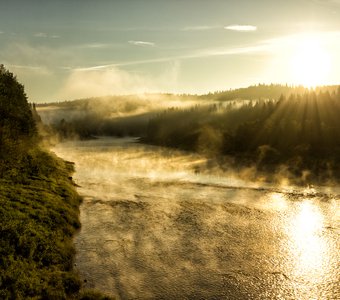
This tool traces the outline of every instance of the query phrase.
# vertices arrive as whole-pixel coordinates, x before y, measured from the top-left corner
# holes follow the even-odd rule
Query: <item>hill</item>
[[[229,101],[237,99],[257,100],[258,99],[278,99],[282,95],[288,97],[293,94],[302,94],[306,93],[311,90],[302,86],[292,86],[277,84],[269,84],[271,85],[263,84],[259,84],[244,88],[234,89],[229,90],[225,91],[220,91],[201,96],[203,98],[212,100],[223,101]],[[313,90],[317,93],[328,91],[333,92],[337,90],[338,86],[334,85],[335,86],[323,86],[317,87]]]

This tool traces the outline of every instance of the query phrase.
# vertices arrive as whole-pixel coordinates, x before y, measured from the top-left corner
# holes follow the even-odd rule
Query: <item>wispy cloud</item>
[[[10,42],[5,45],[1,48],[0,55],[0,61],[6,62],[10,65],[19,70],[27,71],[32,70],[38,72],[39,70],[46,71],[43,69],[54,70],[57,64],[68,64],[72,61],[76,60],[73,53],[71,53],[66,49],[58,47],[48,47],[45,45],[33,45],[26,42]]]
[[[151,47],[155,46],[155,43],[146,41],[140,41],[130,40],[129,43],[133,45],[140,46],[151,46]]]
[[[185,27],[181,30],[184,31],[205,31],[218,28],[217,26],[207,26],[203,25],[201,26],[191,26]]]
[[[45,76],[51,74],[51,72],[47,67],[43,66],[22,65],[13,64],[6,64],[6,68],[7,67],[18,74],[22,74],[21,75],[26,72],[26,73],[33,74],[37,74]]]
[[[47,38],[47,34],[42,32],[37,32],[39,33],[35,33],[34,36],[40,38]]]
[[[82,67],[74,68],[73,70],[81,71],[98,70],[102,70],[114,67],[120,67],[145,64],[160,63],[179,60],[202,58],[221,56],[243,55],[265,53],[271,53],[279,51],[286,47],[294,46],[298,40],[302,38],[301,34],[294,34],[292,35],[280,36],[276,38],[262,40],[255,43],[237,47],[231,47],[209,48],[199,50],[191,53],[175,56],[170,56],[151,59],[139,60],[99,65],[87,67]],[[340,35],[340,30],[335,32],[319,33],[325,40],[332,41],[337,40]]]
[[[244,32],[256,31],[257,30],[257,26],[251,25],[243,25],[236,24],[232,25],[226,26],[224,28],[228,30]]]
[[[101,43],[90,43],[88,44],[80,45],[79,48],[106,48],[110,46],[109,44]]]
[[[189,59],[202,58],[217,56],[226,56],[240,54],[254,53],[269,50],[269,46],[265,43],[261,44],[249,45],[243,47],[229,48],[228,49],[222,48],[203,49],[192,53],[182,55],[165,57],[150,59],[123,62],[101,65],[86,67],[81,67],[75,68],[72,70],[81,71],[102,70],[114,67],[120,67],[137,65],[146,64],[158,63]]]
[[[46,33],[42,32],[38,32],[34,34],[34,37],[41,38],[49,38],[56,39],[61,37],[57,35],[50,35]]]
[[[23,65],[9,64],[8,66],[12,68],[23,69],[36,70],[40,70],[44,67],[37,66]]]
[[[86,66],[80,64],[80,61],[74,58],[69,51],[58,49],[54,50],[44,47],[34,48],[22,45],[14,45],[6,51],[7,55],[0,53],[0,60],[7,60],[17,64],[17,68],[22,68],[27,65],[27,71],[33,62],[36,66],[42,65],[55,70],[57,69],[66,72],[96,71],[129,66],[169,62],[212,57],[223,56],[275,53],[294,46],[301,37],[307,33],[281,36],[275,38],[262,40],[252,43],[248,43],[242,46],[234,47],[203,48],[198,50],[177,55],[159,57],[139,60],[106,62],[101,64],[100,63]],[[339,41],[340,31],[328,32],[313,33],[313,36],[318,36],[327,43],[334,44],[334,41]],[[99,48],[108,46],[105,44],[97,44],[88,44],[87,47]],[[50,62],[59,61],[59,68]],[[32,70],[39,71],[33,65]],[[133,41],[136,42],[149,43],[141,41]]]

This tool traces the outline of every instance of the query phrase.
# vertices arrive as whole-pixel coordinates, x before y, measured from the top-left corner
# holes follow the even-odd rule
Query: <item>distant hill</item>
[[[272,100],[276,101],[282,96],[288,97],[292,95],[298,94],[302,95],[311,91],[303,87],[294,87],[286,85],[260,85],[220,92],[212,93],[205,95],[146,94],[138,95],[112,96],[90,98],[59,102],[39,104],[36,107],[44,123],[49,124],[53,127],[60,137],[65,138],[72,138],[76,137],[85,138],[90,138],[96,135],[131,136],[146,136],[149,120],[162,113],[169,110],[180,110],[202,108],[206,107],[210,111],[218,107],[231,105],[234,106],[247,104],[250,101],[257,101],[264,102]],[[327,90],[332,94],[336,93],[338,86],[328,86],[315,89],[316,94]]]
[[[233,89],[226,91],[220,91],[207,94],[200,97],[207,99],[221,101],[228,101],[238,99],[256,100],[257,99],[278,99],[281,95],[288,96],[292,94],[302,94],[306,93],[311,90],[302,86],[294,86],[275,84],[265,85],[267,84],[259,84],[251,86],[245,88]],[[313,90],[317,93],[325,91],[333,92],[337,92],[338,85],[334,85],[332,86],[325,86],[317,87]]]
[[[88,138],[94,135],[114,135],[119,136],[128,135],[137,136],[145,134],[147,124],[149,119],[155,115],[170,107],[187,108],[196,105],[199,103],[204,104],[204,101],[197,98],[197,96],[185,95],[159,94],[141,94],[143,95],[117,96],[96,97],[92,98],[42,104],[36,104],[37,110],[43,122],[52,126],[58,132],[59,136],[68,138],[73,137]]]

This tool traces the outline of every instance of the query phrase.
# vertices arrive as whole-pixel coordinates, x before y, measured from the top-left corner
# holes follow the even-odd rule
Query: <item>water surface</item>
[[[62,143],[53,149],[62,158],[75,162],[76,170],[73,178],[80,187],[79,192],[84,198],[80,215],[82,228],[75,241],[77,251],[76,260],[77,267],[88,288],[96,288],[119,299],[340,299],[340,236],[339,189],[329,188],[300,188],[267,186],[243,181],[220,169],[211,162],[197,155],[139,144],[133,139],[101,138],[97,140]]]

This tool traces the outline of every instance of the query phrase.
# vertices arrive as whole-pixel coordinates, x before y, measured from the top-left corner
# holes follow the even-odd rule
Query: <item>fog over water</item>
[[[78,191],[84,198],[80,215],[82,227],[75,240],[77,252],[76,264],[87,288],[96,288],[119,299],[340,299],[340,188],[311,187],[307,188],[279,187],[247,182],[238,178],[235,174],[222,172],[212,161],[208,161],[200,156],[137,143],[135,139],[100,138],[96,140],[61,143],[52,149],[59,156],[75,163],[74,181],[79,185]]]

